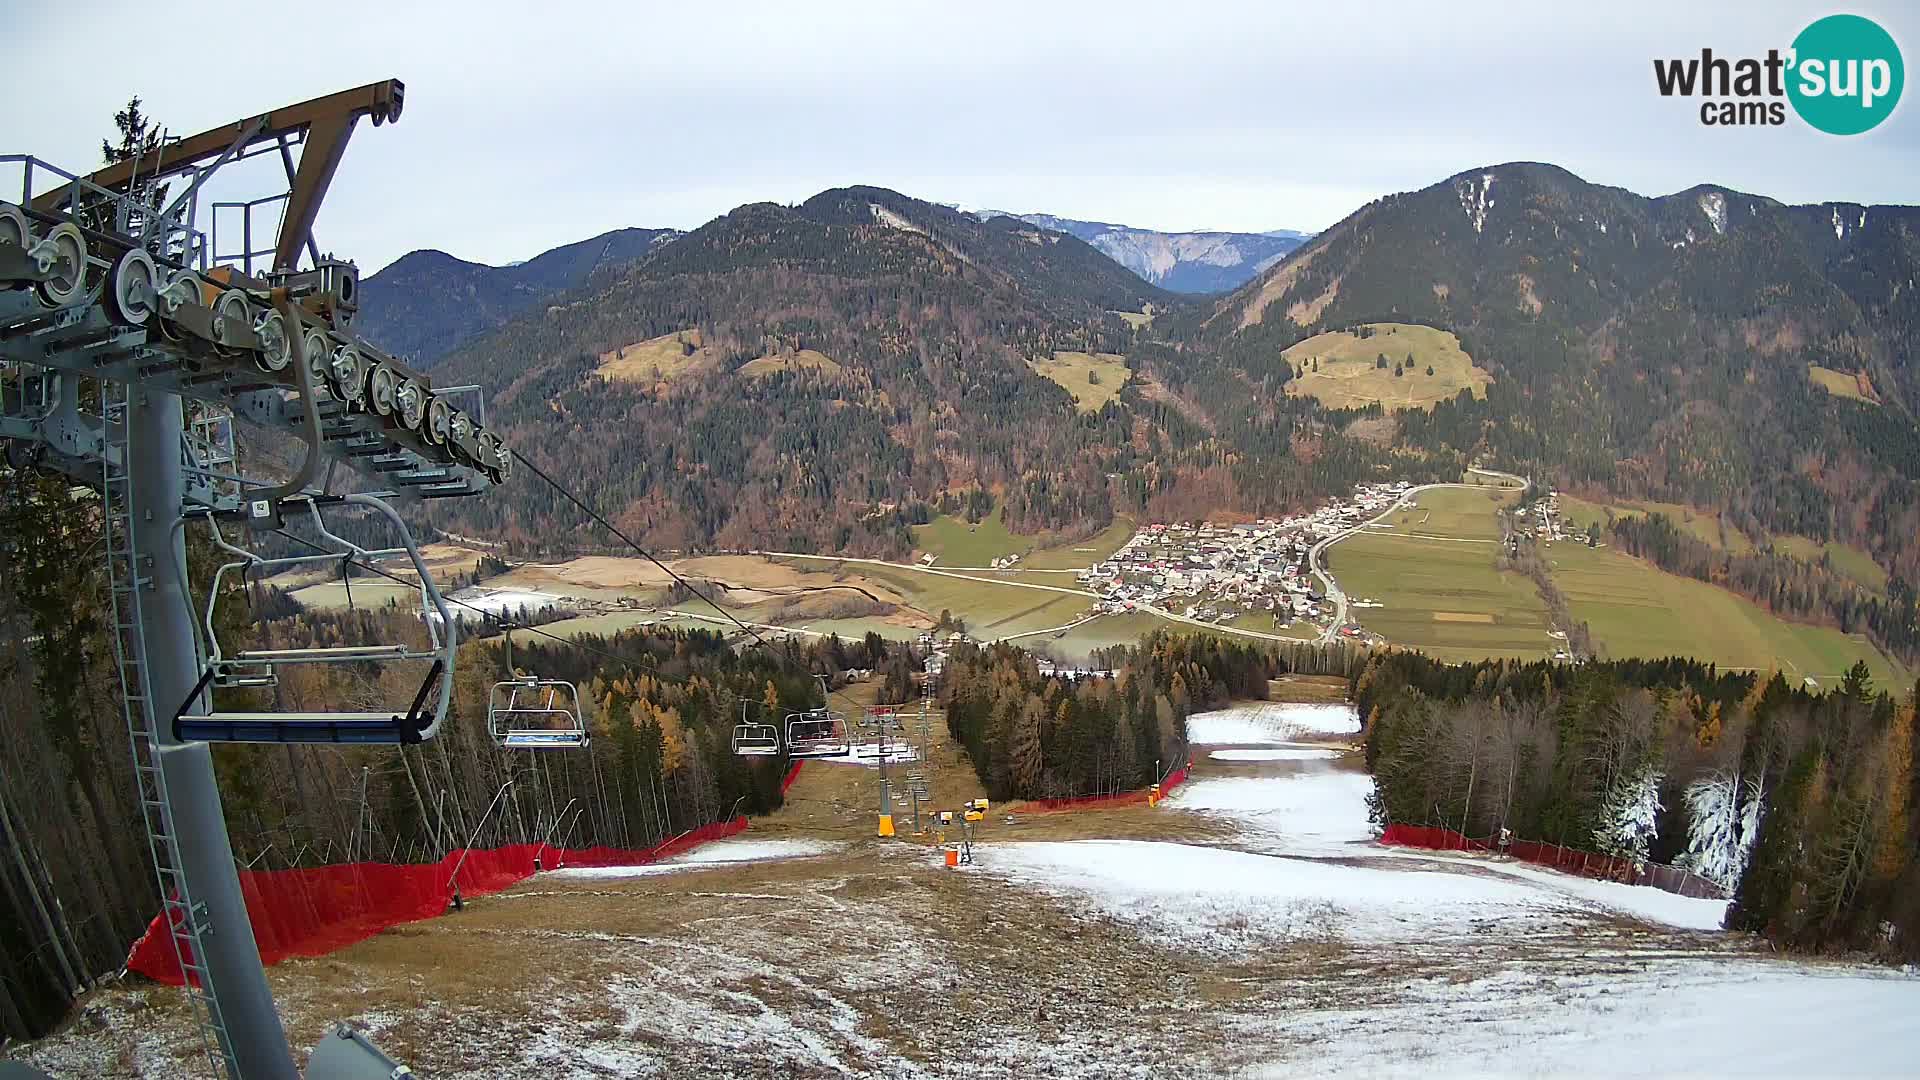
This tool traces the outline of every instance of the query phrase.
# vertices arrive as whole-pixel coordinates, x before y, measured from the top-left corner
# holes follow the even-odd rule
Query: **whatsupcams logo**
[[[1702,98],[1698,113],[1701,124],[1711,126],[1784,125],[1788,106],[1808,125],[1832,135],[1855,135],[1876,127],[1896,108],[1904,85],[1902,57],[1892,36],[1875,21],[1848,13],[1821,18],[1801,31],[1787,50],[1769,49],[1764,58],[1729,59],[1703,47],[1698,57],[1653,60],[1656,84],[1661,96]]]

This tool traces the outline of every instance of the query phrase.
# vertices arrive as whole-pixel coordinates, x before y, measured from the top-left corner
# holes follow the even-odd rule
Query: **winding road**
[[[1322,644],[1333,642],[1341,627],[1347,624],[1348,606],[1347,597],[1325,568],[1322,561],[1325,551],[1333,545],[1373,526],[1403,507],[1422,492],[1440,489],[1484,489],[1488,485],[1461,483],[1436,483],[1412,487],[1378,515],[1319,541],[1309,549],[1308,560],[1310,573],[1322,583],[1326,595],[1335,605],[1334,618],[1317,639]],[[1525,479],[1514,474],[1479,468],[1468,471],[1482,475],[1491,476],[1524,488]]]
[[[1331,546],[1383,520],[1422,492],[1444,488],[1483,489],[1489,485],[1454,482],[1414,486],[1378,515],[1317,542],[1308,551],[1309,570],[1335,605],[1334,620],[1314,639],[1304,639],[1205,622],[1145,603],[1133,609],[1171,621],[1192,624],[1212,631],[1281,642],[1312,641],[1323,644],[1332,642],[1347,622],[1348,600],[1322,562],[1325,551]],[[1009,580],[1003,577],[988,578],[917,564],[906,564],[877,559],[793,552],[758,550],[750,553],[760,556],[872,565],[924,574],[1100,599],[1098,594],[1080,589]],[[1513,474],[1478,467],[1468,472],[1502,481],[1502,486],[1525,486],[1525,479]],[[1067,625],[1020,635],[1025,636],[1069,628],[1098,616],[1094,615]]]

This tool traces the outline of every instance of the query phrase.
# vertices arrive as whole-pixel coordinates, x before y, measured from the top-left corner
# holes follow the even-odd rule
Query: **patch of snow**
[[[1688,930],[1713,931],[1723,927],[1728,901],[1685,897],[1648,886],[1637,886],[1580,877],[1512,860],[1467,856],[1452,856],[1449,861],[1470,862],[1507,876],[1536,883],[1569,897],[1575,897],[1606,909],[1646,921]]]
[[[1572,973],[1529,965],[1466,981],[1441,977],[1413,981],[1395,999],[1347,1008],[1246,1016],[1238,1036],[1276,1057],[1238,1073],[1251,1078],[1314,1075],[1361,1077],[1624,1075],[1641,1076],[1900,1076],[1913,1072],[1912,1017],[1920,1004],[1920,979],[1854,969],[1829,974],[1800,965],[1723,961],[1687,961]]]
[[[1464,211],[1478,234],[1483,231],[1487,210],[1494,205],[1494,200],[1489,196],[1494,177],[1491,173],[1482,173],[1477,185],[1470,181],[1463,181],[1456,185],[1456,191]]]
[[[1711,192],[1699,196],[1699,205],[1708,218],[1717,234],[1724,234],[1726,218],[1726,200],[1724,194],[1717,192]]]
[[[1832,223],[1836,238],[1836,240],[1843,239],[1844,235],[1844,225],[1839,213],[1839,209],[1837,205],[1832,208]]]
[[[568,868],[552,871],[550,876],[574,879],[620,879],[755,862],[774,861],[828,854],[845,847],[842,843],[801,838],[757,839],[728,838],[703,845],[695,850],[658,862],[641,866]]]
[[[924,230],[914,224],[903,216],[877,203],[869,203],[870,209],[876,221],[881,224],[905,231],[924,234]]]
[[[854,743],[845,754],[829,756],[810,757],[803,760],[819,762],[825,764],[846,764],[875,767],[880,764],[883,757],[879,743]],[[918,748],[908,743],[890,739],[885,751],[884,758],[887,763],[911,763],[919,760]]]
[[[1359,714],[1353,706],[1344,704],[1325,705],[1263,702],[1232,706],[1226,709],[1192,714],[1187,721],[1189,742],[1203,745],[1284,744],[1315,735],[1353,735],[1360,731]]]
[[[446,595],[446,600],[460,602],[456,605],[450,604],[457,620],[464,621],[479,617],[474,608],[492,615],[500,615],[525,609],[536,609],[561,603],[565,598],[556,594],[520,589],[497,589],[480,586],[471,586]]]
[[[1367,799],[1373,788],[1372,778],[1349,769],[1300,773],[1282,777],[1235,777],[1195,780],[1175,790],[1166,805],[1232,820],[1242,825],[1246,841],[1263,851],[1288,854],[1346,855],[1367,853],[1355,847],[1367,845],[1376,835],[1368,817]]]
[[[1228,749],[1212,751],[1208,756],[1213,760],[1233,762],[1294,761],[1305,760],[1329,760],[1340,756],[1338,751],[1320,747],[1288,747],[1276,749]]]
[[[1495,919],[1504,931],[1531,930],[1559,924],[1577,905],[1545,891],[1479,874],[1426,873],[1415,879],[1394,869],[1361,867],[1162,842],[1111,840],[976,844],[976,866],[1014,882],[1085,897],[1104,914],[1206,947],[1241,948],[1272,939],[1427,942],[1437,935],[1470,933]]]

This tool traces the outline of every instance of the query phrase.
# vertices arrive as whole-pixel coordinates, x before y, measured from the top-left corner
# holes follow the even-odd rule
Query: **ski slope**
[[[642,877],[693,870],[799,858],[828,854],[843,848],[844,844],[829,841],[801,838],[758,839],[739,837],[730,837],[704,844],[694,850],[651,864],[630,866],[562,868],[543,876],[561,879],[598,879],[603,880]]]
[[[1244,1076],[1656,1075],[1913,1076],[1920,1058],[1911,1019],[1920,1003],[1920,978],[1883,970],[1746,956],[1742,937],[1721,932],[1725,903],[1566,875],[1522,863],[1479,856],[1382,848],[1366,814],[1371,782],[1354,761],[1285,747],[1288,740],[1351,734],[1358,724],[1351,710],[1264,704],[1194,715],[1189,736],[1213,769],[1171,795],[1167,807],[1232,823],[1236,833],[1226,847],[1125,839],[994,845],[981,862],[1013,883],[1070,898],[1153,937],[1223,959],[1271,955],[1275,947],[1349,950],[1390,972],[1400,965],[1437,972],[1369,986],[1364,1007],[1230,1011],[1226,1026],[1256,1050],[1235,1068]],[[1336,965],[1306,1001],[1337,995],[1346,972]],[[1622,917],[1647,927],[1631,943],[1620,940]],[[1261,746],[1262,750],[1208,750],[1219,743]],[[1475,961],[1494,942],[1499,962]]]

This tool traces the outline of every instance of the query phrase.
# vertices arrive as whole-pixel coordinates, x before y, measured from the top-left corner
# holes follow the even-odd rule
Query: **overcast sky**
[[[1784,128],[1706,129],[1692,103],[1656,95],[1651,59],[1692,54],[1762,55],[1820,16],[1844,9],[1874,17],[1903,44],[1909,70],[1920,64],[1920,11],[1885,1],[1842,8],[1796,3],[1687,4],[1246,3],[838,2],[611,4],[601,8],[557,2],[247,4],[154,23],[162,7],[83,2],[18,6],[0,83],[0,152],[29,152],[75,169],[94,167],[113,110],[134,93],[175,133],[194,133],[248,114],[395,75],[408,85],[400,124],[358,128],[314,232],[323,246],[373,269],[412,249],[433,246],[472,260],[502,264],[618,226],[696,226],[746,201],[796,202],[829,187],[868,182],[926,199],[1171,229],[1323,229],[1372,197],[1427,185],[1463,169],[1517,159],[1552,161],[1594,181],[1659,195],[1708,181],[1789,201],[1920,202],[1920,91],[1910,91],[1892,118],[1864,137],[1830,138],[1792,120]],[[102,59],[101,41],[134,42],[143,24],[180,35],[187,56],[160,44]]]

